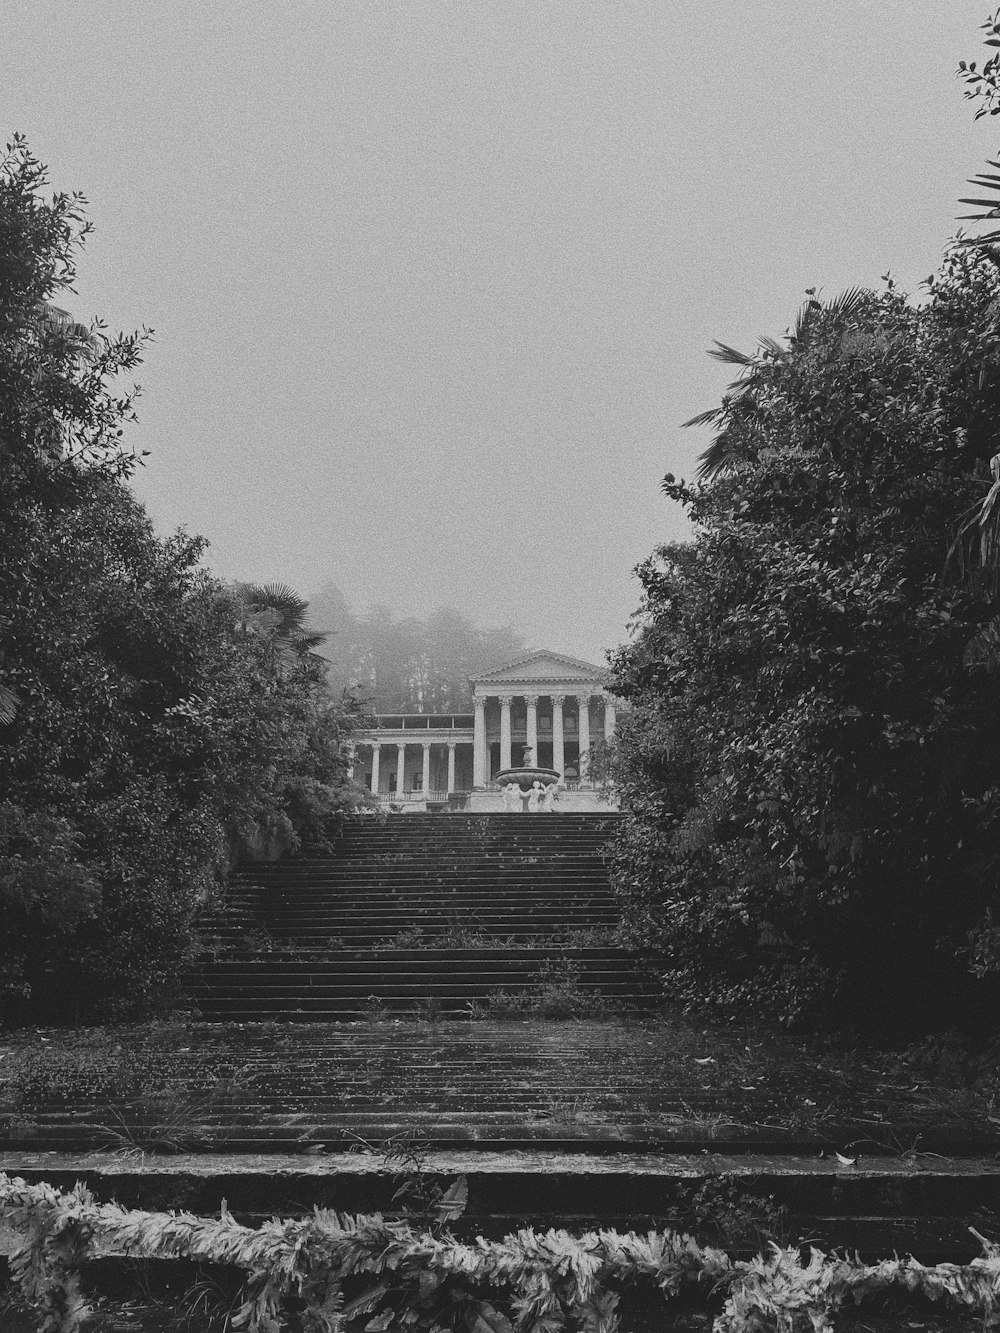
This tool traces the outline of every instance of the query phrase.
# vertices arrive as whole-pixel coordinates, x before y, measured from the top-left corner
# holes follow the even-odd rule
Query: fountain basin
[[[545,786],[559,782],[561,776],[558,770],[531,765],[521,766],[500,770],[493,779],[502,787],[512,782],[518,784],[523,794],[531,791],[534,783],[538,782]]]

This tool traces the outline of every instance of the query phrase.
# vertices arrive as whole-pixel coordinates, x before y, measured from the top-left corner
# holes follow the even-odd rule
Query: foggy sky
[[[986,0],[481,0],[157,0],[5,0],[0,45],[0,106],[6,131],[23,130],[60,189],[84,191],[97,229],[83,258],[73,314],[122,327],[154,326],[133,441],[152,454],[135,484],[163,532],[182,525],[211,539],[208,563],[221,577],[290,582],[306,595],[333,580],[356,608],[375,600],[419,614],[448,603],[487,625],[513,621],[535,644],[600,661],[603,647],[621,640],[639,592],[630,570],[658,543],[684,533],[683,518],[657,491],[664,472],[689,475],[706,438],[679,423],[718,401],[728,375],[704,355],[713,337],[745,348],[788,327],[808,286],[835,292],[891,271],[909,291],[936,266],[969,177],[996,148],[995,121],[975,123],[953,75],[959,58],[979,59]]]

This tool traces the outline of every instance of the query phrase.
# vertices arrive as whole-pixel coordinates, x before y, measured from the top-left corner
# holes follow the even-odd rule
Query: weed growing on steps
[[[582,985],[580,964],[577,960],[566,957],[552,960],[544,965],[531,988],[519,993],[498,990],[483,1000],[470,1001],[467,1010],[469,1017],[475,1020],[513,1018],[580,1019],[605,1020],[620,1016],[623,1008],[619,1002]]]
[[[4,1064],[4,1091],[16,1113],[6,1129],[13,1133],[19,1123],[30,1124],[33,1114],[81,1105],[91,1108],[104,1122],[85,1132],[94,1136],[94,1146],[124,1153],[178,1152],[211,1146],[219,1135],[213,1124],[221,1114],[247,1101],[251,1081],[246,1069],[238,1067],[212,1073],[189,1065],[179,1068],[154,1044],[138,1041],[132,1033],[110,1034],[100,1030],[84,1035],[70,1044],[54,1043],[17,1051]],[[196,1075],[202,1086],[194,1090],[184,1083]]]
[[[383,1167],[398,1184],[391,1201],[399,1206],[399,1214],[414,1226],[423,1228],[435,1236],[442,1236],[447,1225],[461,1217],[467,1205],[468,1193],[466,1176],[460,1175],[446,1187],[426,1168],[432,1145],[419,1139],[414,1130],[406,1130],[374,1144],[358,1135],[351,1135],[355,1142],[350,1151],[369,1153],[380,1159]]]
[[[373,948],[372,952],[391,952],[397,950],[432,950],[445,948],[468,949],[528,948],[549,949],[578,948],[620,948],[619,930],[615,927],[596,927],[568,928],[544,933],[519,933],[499,934],[479,927],[475,918],[468,922],[454,918],[443,929],[433,930],[418,926],[408,927]]]
[[[550,1123],[566,1125],[607,1123],[612,1118],[609,1114],[598,1110],[596,1100],[591,1094],[584,1093],[568,1098],[561,1098],[550,1095],[545,1099],[545,1106],[539,1118]]]
[[[417,1023],[437,1024],[443,1016],[441,1001],[437,996],[429,996],[416,1001],[411,1007],[409,1014]]]
[[[213,1129],[212,1121],[222,1112],[245,1100],[250,1090],[250,1081],[246,1070],[238,1070],[229,1075],[217,1078],[209,1088],[195,1091],[175,1086],[141,1096],[126,1105],[107,1107],[109,1122],[98,1127],[99,1147],[123,1154],[168,1153],[172,1154],[210,1149],[218,1144],[218,1132]]]
[[[777,1203],[773,1195],[760,1195],[753,1192],[746,1177],[739,1180],[725,1174],[707,1177],[700,1184],[681,1188],[678,1208],[670,1219],[673,1224],[695,1234],[701,1241],[729,1249],[748,1249],[764,1252],[770,1244],[787,1245],[791,1241],[790,1212],[786,1205]]]

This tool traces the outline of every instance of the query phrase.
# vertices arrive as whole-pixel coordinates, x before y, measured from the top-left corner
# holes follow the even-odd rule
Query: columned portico
[[[380,714],[370,727],[354,736],[353,762],[357,776],[390,811],[465,809],[476,811],[503,810],[503,802],[493,774],[528,761],[559,774],[555,808],[565,810],[607,809],[607,798],[593,787],[586,766],[593,733],[612,741],[617,717],[600,667],[546,651],[527,654],[519,660],[472,679],[472,709],[467,714]],[[395,769],[389,747],[395,747]],[[382,763],[383,748],[391,756]]]
[[[483,767],[477,765],[472,809],[493,809],[491,779],[498,769],[517,767],[529,757],[538,767],[553,769],[560,775],[559,788],[564,809],[598,809],[604,798],[593,789],[586,769],[594,726],[606,739],[612,739],[616,716],[607,693],[604,670],[591,664],[546,651],[540,651],[472,679],[477,739],[482,736]],[[476,791],[485,793],[482,800],[475,796]],[[584,800],[583,792],[594,793]]]
[[[579,770],[581,781],[585,779],[589,757],[590,741],[589,711],[590,699],[589,694],[582,694],[577,697],[578,709]]]
[[[538,737],[537,718],[538,695],[525,695],[526,709],[526,744],[531,753],[532,762],[537,762]]]
[[[474,699],[474,756],[473,760],[474,774],[474,786],[478,788],[484,788],[489,778],[486,768],[486,741],[485,708],[486,702],[485,697],[477,696]]]
[[[564,734],[564,720],[563,707],[565,700],[565,696],[561,694],[555,694],[551,696],[552,710],[553,754],[553,766],[561,775],[565,769]]]
[[[512,701],[510,697],[500,697],[500,764],[502,770],[512,768],[511,712],[511,705]]]

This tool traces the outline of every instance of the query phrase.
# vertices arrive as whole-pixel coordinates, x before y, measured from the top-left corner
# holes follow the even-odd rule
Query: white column
[[[580,758],[579,762],[580,778],[581,782],[585,780],[590,741],[589,718],[589,695],[579,695],[578,700],[578,733]]]
[[[608,741],[612,740],[616,723],[616,714],[615,705],[611,702],[610,698],[605,697],[604,726],[604,738]]]
[[[397,748],[396,794],[398,798],[403,795],[404,789],[405,749],[405,743],[399,743]]]
[[[508,769],[512,767],[511,735],[511,697],[501,697],[500,702],[501,711],[500,734],[500,769]]]
[[[565,696],[561,695],[551,695],[552,711],[553,765],[562,778],[565,766],[563,708]]]
[[[349,779],[353,779],[355,770],[356,752],[356,746],[352,741],[347,748],[347,762],[346,775]]]
[[[422,788],[425,798],[430,789],[431,765],[431,743],[428,739],[422,742],[423,752],[422,783]]]
[[[526,695],[526,742],[531,752],[531,762],[537,765],[538,761],[537,707],[538,695]]]
[[[449,792],[455,791],[456,785],[456,741],[449,741],[447,745],[448,753],[448,765],[447,788]]]
[[[381,743],[373,743],[372,748],[371,792],[376,795],[379,791],[380,765],[380,755]]]
[[[474,719],[473,785],[477,788],[482,788],[487,784],[486,763],[485,697],[476,695],[474,699],[475,714]]]

